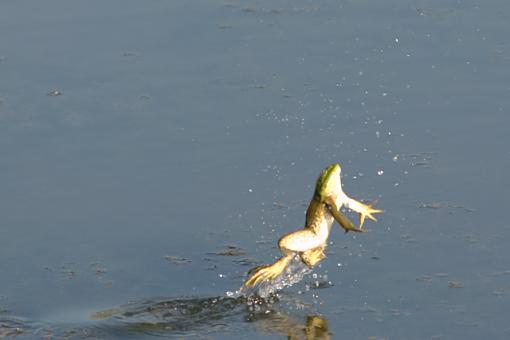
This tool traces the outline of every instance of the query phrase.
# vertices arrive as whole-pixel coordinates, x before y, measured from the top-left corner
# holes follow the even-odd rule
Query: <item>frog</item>
[[[341,165],[335,162],[324,169],[317,178],[313,196],[306,211],[305,224],[303,228],[283,235],[278,242],[278,247],[282,255],[275,263],[255,267],[250,270],[243,286],[250,288],[262,282],[269,282],[277,278],[289,265],[296,255],[307,267],[312,268],[326,257],[325,253],[327,242],[332,226],[335,220],[345,232],[355,232],[360,233],[364,232],[363,225],[366,220],[378,221],[373,215],[384,211],[373,207],[375,203],[365,204],[348,196],[342,189],[341,174]],[[343,206],[359,214],[359,226],[355,226],[351,220],[340,210]]]

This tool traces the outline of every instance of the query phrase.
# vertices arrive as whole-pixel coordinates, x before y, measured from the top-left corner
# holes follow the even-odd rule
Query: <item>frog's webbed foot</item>
[[[367,218],[373,221],[377,221],[377,220],[372,214],[378,213],[382,213],[385,211],[378,209],[376,209],[372,208],[375,203],[377,203],[377,201],[373,201],[372,203],[368,204],[361,204],[362,207],[359,212],[360,216],[360,222],[359,229],[361,230],[363,226],[365,219]]]
[[[252,275],[245,281],[244,286],[249,287],[255,286],[255,285],[264,281],[270,281],[274,279],[280,275],[285,269],[289,263],[292,259],[293,255],[285,256],[280,259],[272,265],[264,265],[256,267],[250,270],[248,274]]]

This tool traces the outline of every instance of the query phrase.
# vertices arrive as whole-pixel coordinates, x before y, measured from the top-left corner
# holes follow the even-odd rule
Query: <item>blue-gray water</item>
[[[284,338],[293,333],[303,337],[319,317],[328,327],[314,333],[317,338],[386,339],[502,339],[510,337],[510,229],[507,221],[510,155],[510,3],[505,1],[302,1],[115,1],[1,1],[0,15],[0,337],[86,337],[137,338],[157,336],[196,338]],[[270,262],[279,254],[275,243],[280,235],[302,226],[316,176],[328,163],[341,162],[345,192],[365,201],[380,198],[376,206],[386,210],[377,223],[367,222],[365,235],[344,234],[334,226],[327,259],[297,286],[282,292],[281,299],[256,315],[241,301],[217,298],[237,289],[251,265]],[[155,313],[147,322],[144,311],[167,307],[193,311],[187,320]],[[95,313],[113,308],[121,314],[115,321],[93,319]],[[324,289],[312,289],[317,281]],[[226,251],[236,256],[217,255]]]

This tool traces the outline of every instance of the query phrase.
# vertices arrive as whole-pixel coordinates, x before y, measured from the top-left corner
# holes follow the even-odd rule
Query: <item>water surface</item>
[[[192,2],[89,1],[82,3],[62,1],[3,1],[0,5],[0,170],[3,185],[0,194],[0,336],[38,337],[51,334],[72,337],[145,337],[284,338],[292,332],[304,337],[303,329],[313,329],[323,338],[458,339],[507,338],[510,334],[507,316],[510,309],[510,230],[506,221],[509,154],[510,57],[508,16],[510,5],[502,1],[233,1]],[[233,302],[224,294],[238,289],[251,265],[271,262],[278,254],[276,242],[280,235],[302,226],[317,174],[332,161],[342,163],[345,192],[366,201],[377,198],[385,213],[360,236],[333,231],[327,259],[300,283],[281,293],[279,300],[262,308],[262,316],[251,318],[245,302]],[[213,300],[220,299],[195,318],[184,319],[190,327],[177,331],[156,315],[146,324],[165,326],[153,332],[139,326],[146,319],[135,312],[128,321],[123,312],[149,305],[184,303],[182,311]],[[93,313],[114,309],[124,316],[103,321],[92,319]]]

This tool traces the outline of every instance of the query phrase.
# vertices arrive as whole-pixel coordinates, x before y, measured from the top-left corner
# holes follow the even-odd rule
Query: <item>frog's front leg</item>
[[[385,211],[378,209],[374,209],[373,206],[375,202],[369,204],[365,204],[360,202],[345,195],[341,199],[341,203],[345,205],[348,208],[360,214],[360,222],[359,229],[361,229],[366,218],[367,218],[373,221],[378,221],[372,214],[378,213],[382,213]]]
[[[339,209],[334,199],[330,198],[325,198],[324,202],[327,206],[330,212],[333,216],[336,222],[344,229],[346,233],[350,231],[358,232],[362,232],[364,231],[360,228],[356,228],[353,224]]]
[[[310,229],[306,228],[285,235],[279,240],[278,245],[281,251],[284,256],[271,265],[264,265],[253,268],[249,272],[250,277],[246,280],[244,284],[246,287],[250,287],[264,281],[271,281],[280,275],[287,267],[296,253],[301,253],[318,248],[323,245],[327,236],[324,238],[318,235]],[[314,260],[312,254],[308,254],[311,258],[310,263],[317,263],[320,256],[316,255]]]

